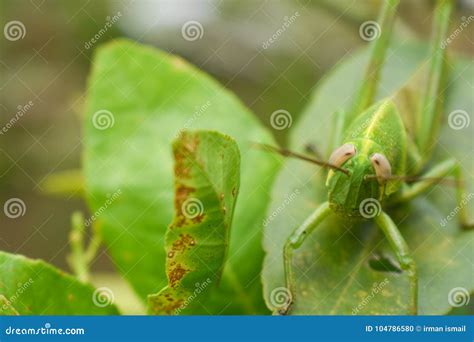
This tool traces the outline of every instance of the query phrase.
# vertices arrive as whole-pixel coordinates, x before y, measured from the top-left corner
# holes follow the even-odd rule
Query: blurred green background
[[[20,109],[31,101],[34,105],[0,137],[0,203],[14,197],[22,199],[27,207],[25,215],[15,219],[0,215],[0,249],[43,259],[66,270],[67,239],[71,213],[75,210],[88,211],[79,193],[65,197],[46,194],[48,176],[58,172],[80,168],[82,143],[81,116],[88,74],[96,46],[118,37],[127,37],[180,55],[210,74],[231,90],[268,126],[271,113],[279,109],[288,110],[295,122],[320,78],[341,60],[368,43],[359,37],[359,27],[364,21],[376,19],[382,1],[372,0],[357,1],[347,0],[294,1],[288,0],[145,0],[141,1],[95,0],[68,1],[52,0],[1,0],[0,15],[2,29],[10,21],[20,21],[24,26],[23,38],[14,41],[7,39],[5,31],[0,39],[0,125],[4,127]],[[430,31],[430,15],[435,1],[429,0],[402,0],[395,35],[398,39],[427,39]],[[472,56],[474,52],[474,25],[469,25],[450,46],[451,50]],[[474,0],[458,1],[452,24],[453,29],[474,13]],[[203,25],[203,37],[195,42],[184,39],[181,31],[183,24],[190,20],[196,20]],[[113,270],[113,262],[103,251],[93,264],[93,270],[105,275]],[[267,49],[263,44],[297,12],[297,17]],[[280,143],[285,144],[286,130],[272,130]],[[89,41],[101,31],[96,43]]]

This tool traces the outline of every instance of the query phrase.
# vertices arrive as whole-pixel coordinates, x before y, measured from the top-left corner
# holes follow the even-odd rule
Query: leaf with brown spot
[[[250,142],[274,145],[275,141],[270,131],[237,97],[211,77],[186,61],[152,47],[123,39],[97,47],[89,80],[84,117],[84,146],[83,157],[84,191],[91,213],[101,210],[109,195],[121,189],[121,195],[94,221],[102,224],[101,235],[114,264],[125,280],[129,282],[140,298],[146,302],[149,293],[156,293],[167,284],[164,241],[166,230],[174,215],[173,190],[173,158],[169,148],[173,140],[181,134],[183,128],[214,130],[228,135],[235,139],[241,153],[240,196],[246,200],[237,203],[228,259],[220,286],[212,291],[208,305],[200,314],[264,314],[269,312],[263,300],[260,275],[263,258],[262,239],[262,228],[265,212],[270,200],[270,189],[281,163],[277,157],[254,148]],[[104,130],[96,129],[94,114],[108,110],[115,120],[113,126]],[[182,163],[181,174],[183,178],[190,172]]]
[[[165,246],[167,258],[166,265],[168,285],[156,294],[149,296],[149,312],[153,314],[168,314],[195,313],[210,289],[215,288],[222,274],[229,244],[230,229],[240,180],[240,154],[236,143],[229,137],[216,132],[206,131],[185,132],[172,144],[175,161],[175,216],[167,231]]]

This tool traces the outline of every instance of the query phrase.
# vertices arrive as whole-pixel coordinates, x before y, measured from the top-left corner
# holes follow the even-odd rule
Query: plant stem
[[[84,218],[81,212],[74,212],[71,218],[71,223],[72,227],[69,236],[69,240],[71,251],[67,258],[68,263],[74,273],[81,282],[88,282],[90,278],[89,268],[90,264],[96,255],[101,243],[101,239],[96,229],[92,229],[92,236],[87,249],[85,248],[84,237],[86,229],[85,230]]]

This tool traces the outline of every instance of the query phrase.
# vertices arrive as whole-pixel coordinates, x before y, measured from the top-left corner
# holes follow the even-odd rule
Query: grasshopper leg
[[[415,262],[410,253],[408,246],[400,232],[395,224],[389,216],[385,212],[381,212],[380,215],[375,218],[375,221],[378,226],[383,232],[385,236],[388,240],[390,245],[394,251],[402,269],[402,270],[406,271],[409,278],[410,286],[410,310],[413,315],[417,315],[418,301],[418,279]]]
[[[441,122],[444,93],[447,79],[447,58],[446,51],[443,47],[443,42],[448,38],[449,20],[453,7],[454,0],[438,0],[435,12],[435,16],[433,26],[433,35],[430,54],[429,70],[420,102],[420,111],[417,115],[418,120],[417,125],[416,144],[424,156],[428,157],[431,153],[436,138],[438,134]]]
[[[331,212],[328,201],[321,205],[304,221],[302,225],[295,229],[291,236],[287,240],[285,244],[283,253],[284,261],[285,281],[287,290],[289,294],[287,302],[279,312],[280,314],[284,315],[288,313],[294,301],[295,291],[293,273],[291,264],[292,262],[293,251],[297,249],[302,245],[306,238]]]
[[[453,175],[455,179],[455,183],[457,194],[457,199],[459,216],[459,220],[462,227],[466,229],[470,229],[474,228],[474,222],[468,218],[467,206],[465,202],[469,199],[466,194],[463,182],[463,177],[461,167],[457,161],[453,159],[448,159],[436,165],[424,175],[420,178],[426,178],[426,180],[421,180],[419,183],[409,186],[402,191],[399,197],[397,197],[396,202],[403,202],[408,201],[432,188],[436,183],[437,185],[439,179],[449,175]]]
[[[377,89],[388,49],[393,26],[396,18],[396,14],[399,0],[389,0],[384,3],[379,20],[378,21],[380,25],[378,28],[379,37],[372,43],[369,61],[364,74],[360,87],[356,92],[354,102],[345,122],[345,128],[361,113],[373,104],[376,95]]]

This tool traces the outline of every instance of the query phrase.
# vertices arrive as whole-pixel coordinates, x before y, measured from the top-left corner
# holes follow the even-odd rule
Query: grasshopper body
[[[343,165],[345,169],[349,171],[349,175],[331,170],[328,176],[327,183],[329,194],[329,203],[332,210],[344,216],[354,217],[361,216],[361,205],[365,199],[374,198],[380,202],[401,188],[401,181],[380,182],[375,178],[368,179],[367,176],[374,175],[374,167],[377,167],[377,155],[384,156],[390,165],[390,174],[401,175],[405,174],[406,166],[406,160],[407,138],[401,118],[395,106],[390,100],[385,100],[371,107],[358,117],[349,128],[345,140],[345,146],[353,146],[354,155],[349,158]]]
[[[454,176],[459,202],[465,197],[460,166],[456,160],[450,159],[434,166],[423,174],[419,174],[429,160],[438,135],[442,116],[443,93],[447,56],[443,44],[448,34],[448,24],[453,5],[451,0],[438,0],[435,12],[431,50],[422,79],[423,83],[413,96],[419,101],[410,107],[403,104],[403,95],[409,87],[403,88],[393,96],[374,103],[379,77],[384,61],[399,0],[387,0],[379,20],[381,31],[379,38],[373,42],[371,57],[362,83],[357,92],[351,110],[347,112],[338,112],[334,117],[336,130],[333,135],[333,146],[340,146],[333,151],[327,163],[285,150],[279,150],[281,154],[300,158],[330,169],[326,182],[328,190],[328,200],[322,204],[298,227],[286,241],[283,253],[286,285],[291,295],[280,313],[287,314],[296,298],[292,266],[293,251],[299,248],[308,236],[328,215],[338,215],[345,218],[370,219],[381,229],[397,257],[401,268],[408,276],[410,283],[410,307],[413,314],[417,314],[418,302],[418,280],[416,266],[406,243],[397,226],[386,212],[386,208],[408,201],[428,190],[441,179],[448,176]],[[473,224],[468,221],[466,209],[460,205],[459,217],[462,228],[472,228]],[[416,181],[409,184],[407,180]]]

